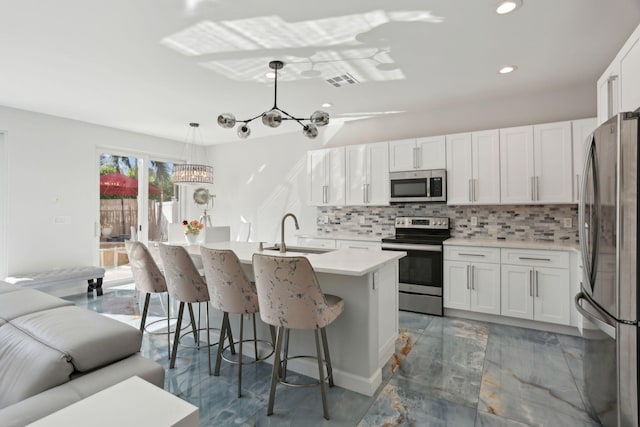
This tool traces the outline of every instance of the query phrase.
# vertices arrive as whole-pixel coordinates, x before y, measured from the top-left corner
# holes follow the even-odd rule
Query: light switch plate
[[[477,218],[476,216],[472,216],[471,219],[471,225],[475,226],[476,224],[477,226]]]
[[[572,218],[564,218],[563,221],[563,227],[566,228],[571,228],[572,226]]]
[[[359,224],[362,225],[366,224],[366,219],[364,215],[361,215],[359,218]]]

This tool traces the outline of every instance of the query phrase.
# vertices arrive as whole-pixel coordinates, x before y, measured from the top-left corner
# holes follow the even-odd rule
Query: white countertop
[[[263,254],[279,256],[305,256],[310,262],[315,271],[319,273],[327,273],[352,276],[362,276],[378,269],[389,262],[393,262],[405,256],[407,252],[358,249],[344,249],[331,250],[320,254],[307,254],[292,252],[282,254],[276,250],[263,250]],[[217,249],[230,249],[234,251],[242,263],[251,264],[253,254],[258,252],[258,243],[250,242],[216,242],[205,244],[206,247]],[[199,253],[199,246],[188,246],[188,251],[192,253]],[[264,244],[264,248],[271,245]]]
[[[345,233],[333,233],[329,234],[323,233],[308,233],[304,234],[296,234],[296,237],[303,238],[327,239],[336,240],[349,240],[360,241],[381,242],[382,239],[388,237],[393,237],[392,234],[380,236],[368,235],[363,234]]]
[[[478,246],[487,247],[510,248],[530,249],[551,250],[579,250],[579,245],[575,243],[563,243],[547,242],[525,241],[505,240],[489,239],[478,239],[456,238],[450,238],[444,242],[444,245],[465,246]]]

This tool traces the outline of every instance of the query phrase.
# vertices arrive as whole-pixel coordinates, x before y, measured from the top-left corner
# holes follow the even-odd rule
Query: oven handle
[[[430,252],[442,252],[442,246],[438,245],[433,245],[411,244],[402,244],[386,243],[382,243],[382,250],[388,249],[393,250],[410,250]]]

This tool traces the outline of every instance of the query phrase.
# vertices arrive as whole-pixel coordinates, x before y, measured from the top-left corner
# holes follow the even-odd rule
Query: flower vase
[[[197,234],[187,233],[186,232],[185,237],[189,245],[196,245],[199,235]]]

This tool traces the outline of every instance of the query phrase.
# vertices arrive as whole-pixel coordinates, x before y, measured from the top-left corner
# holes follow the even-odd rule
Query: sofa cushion
[[[27,314],[59,307],[72,306],[73,303],[46,293],[31,289],[20,288],[17,291],[4,293],[0,293],[0,317],[9,321],[17,317]]]
[[[139,330],[126,324],[86,309],[70,306],[33,313],[13,319],[11,323],[31,336],[51,347],[70,355],[72,363],[76,370],[82,372],[91,370],[124,358],[138,352],[141,346],[142,335]]]
[[[82,399],[76,390],[70,387],[71,382],[66,383],[52,388],[9,406],[4,408],[0,409],[0,419],[3,427],[22,427],[48,415],[72,404]]]
[[[5,323],[0,328],[0,408],[7,406],[32,396],[50,388],[68,382],[73,369],[67,354],[31,338],[30,336],[9,323]]]
[[[22,289],[20,286],[16,285],[0,280],[0,294],[8,292],[11,292]]]

